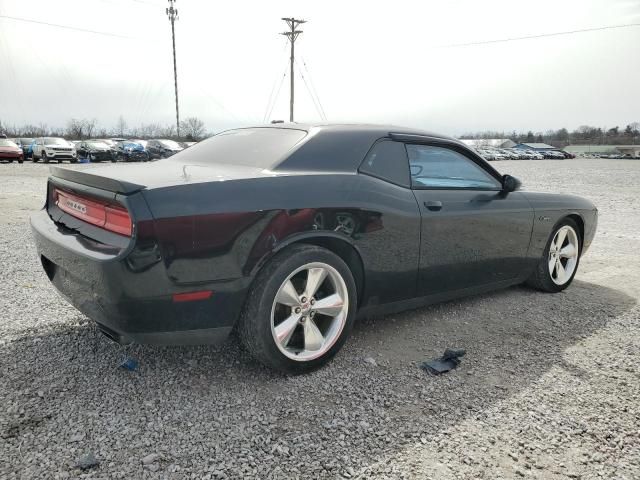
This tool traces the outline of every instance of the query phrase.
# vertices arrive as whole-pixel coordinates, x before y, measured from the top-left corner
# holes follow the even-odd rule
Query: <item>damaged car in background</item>
[[[423,131],[381,126],[280,124],[225,131],[155,164],[152,170],[142,165],[105,165],[76,170],[54,167],[49,178],[45,208],[30,218],[40,261],[49,279],[67,300],[92,319],[107,336],[120,343],[193,344],[222,342],[234,328],[251,354],[269,367],[288,373],[303,373],[325,364],[344,344],[358,315],[383,314],[524,283],[545,292],[558,292],[570,286],[582,257],[594,238],[598,211],[590,201],[570,195],[521,191],[518,179],[501,173],[459,140]]]
[[[99,162],[104,161],[115,162],[116,158],[108,144],[99,141],[89,140],[87,141],[82,141],[77,144],[76,148],[78,156],[89,159],[92,162]]]

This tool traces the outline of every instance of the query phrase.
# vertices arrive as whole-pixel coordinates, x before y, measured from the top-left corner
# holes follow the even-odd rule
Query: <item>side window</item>
[[[496,179],[467,157],[451,149],[436,146],[407,144],[406,147],[409,160],[411,176],[411,185],[416,188],[465,188],[488,189],[500,189],[500,184]]]
[[[403,143],[388,140],[384,140],[376,143],[367,155],[360,167],[360,172],[365,173],[392,183],[408,187],[409,185],[409,171],[406,151]]]

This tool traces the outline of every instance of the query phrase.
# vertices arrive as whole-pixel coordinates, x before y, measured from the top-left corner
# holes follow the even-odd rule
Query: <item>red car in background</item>
[[[0,138],[0,160],[8,160],[11,164],[15,159],[19,163],[23,163],[23,158],[24,158],[22,149],[19,147],[12,141],[5,138]]]

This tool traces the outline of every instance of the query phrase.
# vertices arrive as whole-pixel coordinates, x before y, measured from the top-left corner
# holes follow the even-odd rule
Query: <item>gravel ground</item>
[[[27,223],[28,215],[42,204],[47,169],[42,165],[0,165],[0,279],[5,291],[0,300],[0,479],[97,478],[434,478],[579,478],[640,479],[640,342],[638,298],[640,294],[640,162],[608,160],[541,161],[495,162],[499,170],[521,177],[528,189],[574,193],[592,199],[600,209],[600,228],[571,288],[554,296],[519,287],[359,323],[346,347],[328,367],[309,375],[291,378],[273,374],[249,358],[232,340],[221,347],[119,347],[105,339],[88,319],[66,304],[49,284],[37,260]],[[416,363],[440,354],[447,347],[466,348],[467,353],[458,369],[438,377],[428,376]],[[126,353],[136,358],[141,366],[133,372],[117,368]]]

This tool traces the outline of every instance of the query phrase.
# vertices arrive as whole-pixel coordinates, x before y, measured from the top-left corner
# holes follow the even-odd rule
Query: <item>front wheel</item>
[[[570,285],[577,272],[580,258],[581,246],[581,240],[578,233],[579,229],[575,221],[569,218],[565,218],[558,223],[553,230],[542,256],[532,276],[527,280],[527,284],[537,289],[547,292],[555,293],[563,290]]]
[[[290,374],[304,373],[324,365],[337,353],[347,339],[354,321],[357,299],[355,281],[349,268],[341,258],[326,249],[309,245],[294,245],[277,254],[258,274],[247,297],[247,303],[239,321],[239,334],[244,345],[255,358],[271,368]]]

